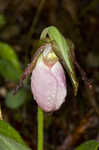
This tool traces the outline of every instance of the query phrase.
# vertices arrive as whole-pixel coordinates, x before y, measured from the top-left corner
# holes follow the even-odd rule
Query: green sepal
[[[40,39],[42,40],[46,38],[47,37],[47,33],[51,41],[55,41],[57,46],[54,50],[56,55],[58,56],[63,63],[63,64],[67,71],[69,75],[69,76],[71,79],[74,90],[74,95],[76,95],[78,90],[78,80],[77,82],[74,66],[73,61],[73,57],[71,48],[70,48],[68,40],[67,41],[64,37],[59,31],[56,27],[52,26],[45,28],[41,34],[41,35]]]

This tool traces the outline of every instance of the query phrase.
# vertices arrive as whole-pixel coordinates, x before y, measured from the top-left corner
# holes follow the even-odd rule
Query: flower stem
[[[38,105],[38,150],[43,150],[43,111]]]

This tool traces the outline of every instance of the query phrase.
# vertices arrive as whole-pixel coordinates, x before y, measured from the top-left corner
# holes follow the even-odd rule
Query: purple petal
[[[32,92],[37,103],[43,110],[47,112],[54,111],[60,108],[60,107],[64,101],[67,94],[66,87],[66,82],[65,78],[64,71],[61,65],[58,61],[50,68],[43,63],[43,61],[40,61],[39,63],[38,61],[32,73],[31,82],[31,84]]]

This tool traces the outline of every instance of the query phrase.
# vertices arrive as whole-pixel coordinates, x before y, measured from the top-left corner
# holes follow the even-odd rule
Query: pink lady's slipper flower
[[[47,46],[44,51],[40,56],[32,73],[31,82],[31,84],[32,92],[37,103],[44,111],[48,112],[58,110],[65,100],[65,98],[67,94],[66,85],[66,81],[64,71],[62,67],[62,66],[58,60],[57,56],[55,54],[52,50],[51,44],[47,44]]]

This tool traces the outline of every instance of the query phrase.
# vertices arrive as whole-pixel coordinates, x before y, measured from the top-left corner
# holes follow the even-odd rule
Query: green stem
[[[43,111],[38,105],[38,150],[43,150]]]

